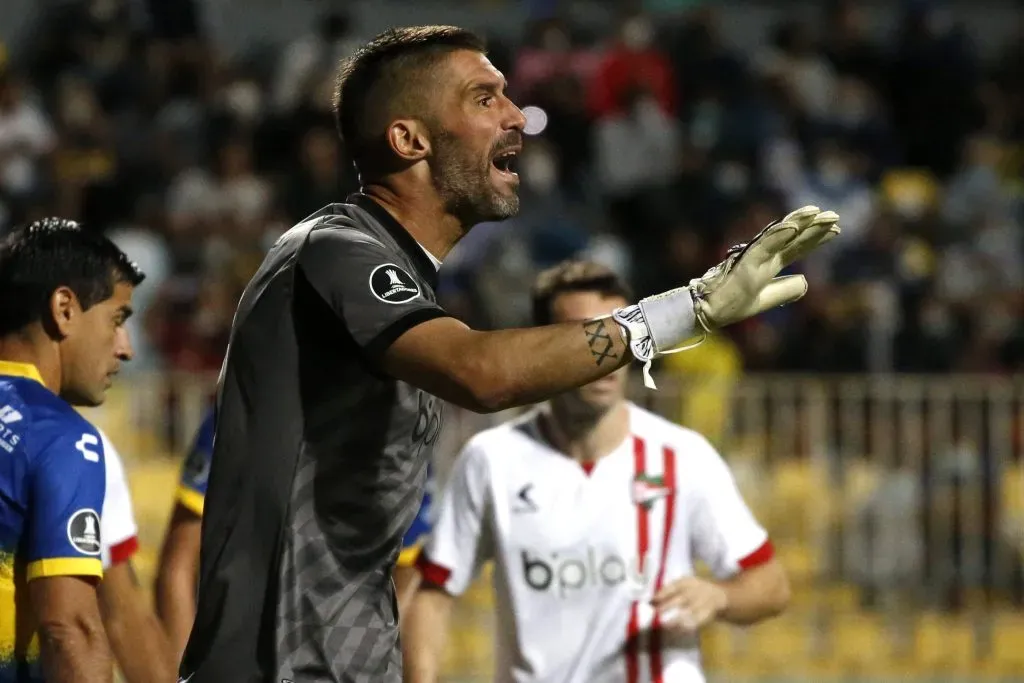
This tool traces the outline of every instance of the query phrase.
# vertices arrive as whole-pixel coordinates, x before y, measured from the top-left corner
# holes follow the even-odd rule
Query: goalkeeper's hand
[[[806,293],[807,283],[802,275],[778,277],[779,271],[839,235],[839,216],[831,211],[822,211],[814,206],[805,206],[766,227],[751,242],[731,247],[724,261],[683,287],[640,300],[637,304],[613,311],[613,319],[620,324],[634,357],[644,363],[645,385],[655,388],[650,373],[650,361],[657,356],[690,348],[681,344],[692,337],[699,325],[705,333],[750,317],[766,310],[798,300]]]
[[[688,287],[693,299],[695,316],[700,325],[708,332],[753,316],[766,310],[796,301],[807,292],[807,282],[803,275],[777,276],[781,270],[837,236],[840,232],[837,214],[831,211],[822,211],[814,206],[806,206],[792,212],[782,219],[769,225],[748,243],[737,245],[729,249],[725,260],[709,270],[700,278],[691,281]]]

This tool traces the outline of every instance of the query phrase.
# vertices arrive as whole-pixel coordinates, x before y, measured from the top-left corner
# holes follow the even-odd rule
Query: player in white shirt
[[[104,626],[115,658],[127,683],[159,683],[175,681],[177,664],[172,655],[169,642],[151,605],[150,599],[141,588],[131,561],[138,548],[137,527],[134,517],[131,498],[122,462],[116,449],[105,434],[99,429],[103,442],[104,460],[106,467],[106,492],[100,522],[101,552],[104,574],[98,593]]]
[[[626,368],[532,410],[518,419],[474,436],[459,456],[442,497],[436,524],[419,560],[423,583],[405,617],[406,680],[416,683],[436,682],[453,601],[469,586],[482,564],[492,559],[497,616],[495,680],[500,683],[696,683],[704,680],[699,653],[699,629],[715,619],[747,625],[780,613],[789,599],[789,583],[764,530],[746,506],[724,461],[706,439],[625,401]],[[608,313],[633,298],[613,273],[596,264],[568,263],[541,274],[533,295],[536,324],[582,320]],[[717,578],[710,580],[695,577],[695,563],[705,562]]]

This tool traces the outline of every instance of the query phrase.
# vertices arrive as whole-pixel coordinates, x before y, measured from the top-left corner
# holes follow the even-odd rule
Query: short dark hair
[[[394,116],[414,113],[421,116],[429,114],[426,101],[431,92],[428,71],[437,65],[440,59],[455,51],[468,50],[486,53],[486,42],[473,32],[454,26],[433,25],[390,29],[380,34],[342,62],[337,73],[333,102],[336,126],[348,153],[358,168],[366,165],[367,154],[375,149],[374,138],[384,133],[384,128]]]
[[[63,285],[75,292],[84,311],[111,297],[116,282],[124,282],[136,287],[145,279],[142,271],[108,238],[84,229],[75,221],[52,217],[39,220],[23,228],[15,230],[0,241],[0,336],[8,335],[49,316],[49,302],[53,292]]]
[[[632,302],[633,295],[629,285],[611,269],[599,263],[579,260],[568,260],[540,273],[536,278],[532,292],[532,305],[534,325],[544,325],[552,323],[552,302],[561,294],[573,292],[595,292],[606,298],[619,297]]]

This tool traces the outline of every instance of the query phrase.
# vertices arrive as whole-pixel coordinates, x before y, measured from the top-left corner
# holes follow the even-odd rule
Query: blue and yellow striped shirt
[[[0,361],[0,683],[42,683],[38,644],[27,594],[28,581],[55,576],[102,577],[100,520],[106,484],[103,446],[98,431],[66,402],[45,387],[35,366]]]

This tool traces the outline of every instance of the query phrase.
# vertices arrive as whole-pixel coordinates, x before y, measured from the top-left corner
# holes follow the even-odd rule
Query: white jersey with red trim
[[[694,683],[704,681],[697,638],[661,629],[649,599],[668,581],[694,574],[694,564],[699,559],[721,578],[772,558],[767,534],[746,505],[725,462],[706,439],[629,403],[631,436],[614,452],[598,461],[590,472],[548,445],[538,428],[539,409],[475,436],[460,453],[442,499],[436,525],[419,563],[425,579],[454,595],[463,593],[484,561],[495,560],[494,585],[498,618],[495,682],[501,683]]]
[[[100,526],[101,534],[101,559],[105,568],[124,562],[131,558],[138,548],[138,528],[134,517],[131,498],[123,465],[119,454],[103,430],[98,430],[102,440],[105,457],[106,475],[106,493],[102,510]]]

